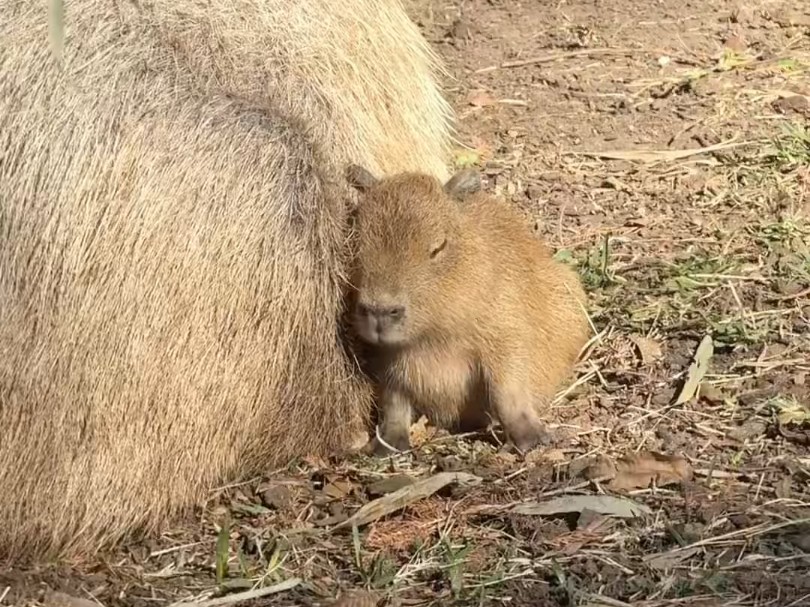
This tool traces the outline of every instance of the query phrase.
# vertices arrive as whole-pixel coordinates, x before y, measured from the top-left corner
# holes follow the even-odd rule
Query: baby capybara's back
[[[509,334],[517,324],[534,335],[531,342],[535,344],[534,361],[538,375],[545,379],[538,388],[546,387],[545,392],[553,392],[587,340],[589,329],[585,309],[586,297],[578,275],[573,268],[553,259],[553,252],[544,241],[535,236],[527,229],[526,222],[512,205],[496,197],[480,192],[470,196],[463,208],[471,238],[481,242],[482,259],[491,259],[491,263],[480,266],[486,270],[485,279],[490,286],[488,299],[467,300],[464,305],[474,309],[483,303],[502,334]]]

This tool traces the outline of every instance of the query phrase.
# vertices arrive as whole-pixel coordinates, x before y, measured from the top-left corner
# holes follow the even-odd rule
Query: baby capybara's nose
[[[379,321],[385,321],[389,323],[394,323],[404,318],[406,311],[406,306],[397,304],[389,305],[385,305],[365,303],[360,303],[358,306],[358,311],[361,315],[374,318]]]

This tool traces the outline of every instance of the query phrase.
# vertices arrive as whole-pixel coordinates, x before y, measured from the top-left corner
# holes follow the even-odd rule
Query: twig
[[[663,555],[672,555],[697,548],[719,543],[725,540],[733,540],[741,537],[748,538],[767,534],[785,527],[795,526],[799,526],[810,522],[810,518],[802,518],[798,519],[785,521],[777,524],[769,525],[763,523],[750,528],[740,529],[713,537],[701,540],[664,552],[646,556],[645,561]]]
[[[531,58],[523,60],[508,61],[496,66],[491,66],[477,70],[473,73],[478,74],[496,70],[521,67],[551,62],[562,59],[603,55],[626,55],[631,56],[640,51],[629,49],[595,48],[597,49],[584,49],[562,53],[558,53]]]
[[[795,300],[810,295],[810,287],[797,293],[788,295],[781,296],[769,299],[772,301],[779,301],[779,302]]]
[[[230,594],[225,596],[200,602],[190,602],[180,601],[172,604],[170,607],[215,607],[223,605],[229,605],[255,599],[289,590],[299,585],[302,580],[298,578],[291,578],[278,584],[243,592]]]
[[[199,541],[175,546],[163,549],[150,553],[148,558],[153,558],[159,556],[165,555],[170,553],[200,545],[206,542]]]
[[[736,142],[732,139],[727,141],[705,147],[679,150],[617,150],[600,152],[570,151],[563,152],[564,155],[576,155],[606,159],[648,163],[680,160],[691,156],[709,153],[759,143],[758,141],[748,141]]]
[[[585,604],[590,607],[632,607],[631,603],[628,603],[602,595],[590,593],[586,596],[589,602]]]

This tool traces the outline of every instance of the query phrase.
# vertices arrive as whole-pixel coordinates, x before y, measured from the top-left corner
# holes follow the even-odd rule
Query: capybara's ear
[[[362,192],[364,192],[375,184],[379,180],[369,171],[360,165],[352,164],[346,168],[346,177],[350,185],[354,188]]]
[[[463,169],[451,177],[444,186],[445,192],[452,197],[457,199],[461,199],[470,194],[477,192],[481,189],[481,183],[480,174],[475,169]]]

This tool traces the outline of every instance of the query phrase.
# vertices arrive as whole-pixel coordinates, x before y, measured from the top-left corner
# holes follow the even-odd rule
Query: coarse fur
[[[442,176],[450,138],[450,111],[435,81],[440,65],[396,0],[147,0],[136,2],[77,0],[67,3],[64,48],[60,58],[51,52],[46,1],[0,0],[0,449],[0,559],[83,556],[139,531],[151,532],[200,501],[211,488],[284,463],[292,456],[341,452],[364,431],[373,396],[338,336],[346,281],[347,202],[353,195],[340,174],[348,158],[359,158],[380,171],[423,170]]]
[[[584,291],[575,270],[553,259],[550,249],[530,232],[517,210],[504,201],[482,192],[476,172],[461,171],[445,184],[433,177],[418,173],[405,173],[379,179],[363,167],[351,166],[348,180],[364,194],[355,212],[356,250],[352,273],[353,294],[353,324],[379,386],[381,433],[366,448],[381,453],[409,448],[409,429],[414,411],[425,414],[436,426],[468,430],[485,424],[488,417],[499,419],[512,443],[523,451],[549,439],[542,419],[553,396],[572,367],[589,334]]]

